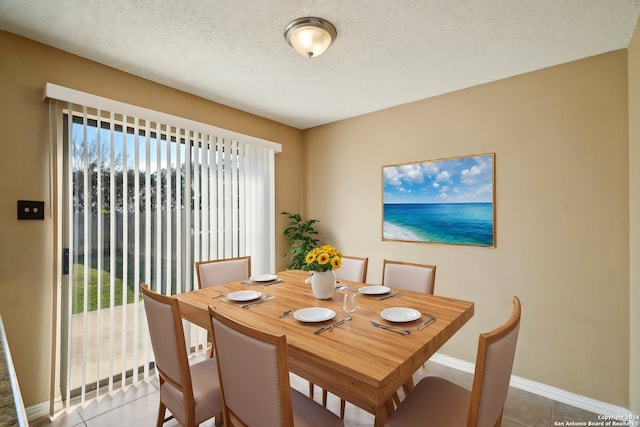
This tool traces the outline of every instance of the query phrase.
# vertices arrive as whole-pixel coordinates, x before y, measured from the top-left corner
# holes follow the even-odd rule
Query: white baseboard
[[[512,375],[510,383],[511,386],[525,391],[592,412],[598,414],[608,416],[622,416],[632,414],[628,409],[612,404],[600,401],[576,394],[545,384]],[[473,373],[475,369],[475,364],[468,362],[442,354],[437,353],[429,359],[439,364],[468,373]]]
[[[49,416],[49,401],[43,402],[27,407],[26,410],[27,419],[28,419],[30,423],[37,419],[47,416]]]
[[[49,412],[50,406],[50,401],[46,401],[27,407],[25,411],[29,422],[30,423],[40,418],[51,416]],[[54,413],[57,413],[63,409],[63,405],[61,400],[57,399],[54,403]]]

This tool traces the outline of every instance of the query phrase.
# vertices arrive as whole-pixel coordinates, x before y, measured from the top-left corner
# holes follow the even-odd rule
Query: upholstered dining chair
[[[423,427],[432,425],[440,427],[455,426],[484,427],[500,426],[514,360],[521,315],[521,304],[518,297],[513,297],[513,313],[506,323],[493,331],[480,335],[473,383],[471,391],[442,378],[430,376],[422,379],[410,392],[386,422],[386,427]]]
[[[335,276],[337,280],[343,280],[360,283],[366,283],[368,263],[368,257],[343,256],[341,257],[342,263],[341,267],[335,271]],[[345,409],[346,402],[342,399],[340,401],[340,418],[344,419]],[[327,401],[327,390],[322,389],[322,403],[324,407],[326,407]],[[309,384],[309,396],[313,399],[315,386],[311,381]]]
[[[251,274],[251,256],[224,259],[196,262],[196,270],[198,285],[200,289],[221,284],[248,279]]]
[[[157,422],[157,427],[174,418],[183,426],[193,427],[215,416],[216,425],[221,424],[222,406],[221,391],[218,378],[216,359],[210,358],[195,364],[189,365],[182,323],[177,299],[159,294],[150,290],[144,283],[141,288],[152,347],[155,359],[155,367],[160,383],[160,398]],[[172,415],[165,418],[167,408]]]
[[[434,294],[436,267],[437,266],[387,260],[385,259],[383,263],[383,277],[382,284],[389,287],[430,294]]]
[[[209,306],[214,342],[217,349],[217,363],[222,393],[224,425],[261,426],[269,427],[292,426],[317,426],[322,427],[343,426],[343,421],[330,411],[290,387],[287,354],[286,335],[275,335],[255,329],[231,319]]]
[[[198,287],[200,289],[226,283],[249,279],[251,272],[251,256],[232,258],[195,262]],[[209,332],[207,338],[208,345],[206,354],[209,358],[213,353],[213,342]]]
[[[343,280],[361,283],[366,283],[367,270],[368,266],[368,258],[348,256],[342,256],[342,266],[334,272],[337,280]]]
[[[384,258],[383,265],[382,285],[389,287],[424,293],[433,295],[435,286],[435,280],[436,266],[430,265],[388,260]],[[393,397],[397,406],[401,402],[397,392]]]

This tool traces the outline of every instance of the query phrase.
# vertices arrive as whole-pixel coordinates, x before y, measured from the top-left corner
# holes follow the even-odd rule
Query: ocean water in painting
[[[398,204],[384,204],[384,238],[389,240],[426,241],[459,244],[487,246],[493,246],[493,207],[491,203],[400,203]]]

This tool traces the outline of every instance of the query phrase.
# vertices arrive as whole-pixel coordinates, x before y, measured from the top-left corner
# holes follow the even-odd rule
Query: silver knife
[[[246,304],[242,306],[242,308],[247,309],[256,305],[269,301],[273,300],[274,298],[274,297],[270,295],[265,298],[261,300],[251,303]]]
[[[323,327],[319,329],[314,332],[316,334],[320,334],[333,328],[342,325],[343,323],[352,319],[353,318],[349,316],[331,325]]]
[[[415,329],[418,331],[420,331],[436,320],[436,317],[432,315],[427,315],[431,317],[426,321],[420,325]]]
[[[398,333],[406,336],[411,334],[412,333],[408,330],[403,330],[388,326],[379,323],[371,320],[371,324],[376,327]]]

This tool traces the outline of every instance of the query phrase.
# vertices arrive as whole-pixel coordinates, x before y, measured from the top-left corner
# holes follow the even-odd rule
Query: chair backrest
[[[513,301],[514,308],[510,317],[505,324],[491,332],[480,334],[468,419],[468,426],[492,427],[501,419],[505,402],[507,396],[516,348],[521,316],[521,306],[519,298],[514,296]]]
[[[248,279],[251,274],[251,259],[249,255],[244,257],[196,262],[196,270],[199,289],[221,284]]]
[[[340,268],[335,271],[336,279],[362,283],[366,283],[367,270],[368,264],[368,258],[364,258],[348,256],[342,256],[342,264]]]
[[[383,279],[382,284],[389,287],[402,289],[430,294],[434,294],[436,266],[395,261],[391,261],[385,259],[383,263]]]
[[[217,350],[218,371],[221,385],[225,425],[229,425],[229,420],[235,418],[248,426],[293,426],[292,402],[287,360],[287,347],[285,334],[278,336],[250,328],[225,316],[210,306],[209,311],[211,316],[214,344]]]
[[[141,288],[152,347],[155,359],[155,367],[162,381],[166,381],[181,392],[186,403],[193,401],[193,393],[184,335],[177,298],[162,295],[150,290],[147,284],[142,284]]]

